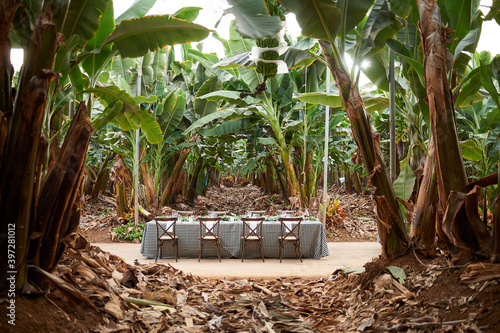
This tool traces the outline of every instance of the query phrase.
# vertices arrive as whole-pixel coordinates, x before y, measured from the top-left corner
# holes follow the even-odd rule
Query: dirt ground
[[[16,296],[16,326],[7,325],[7,295],[0,295],[0,332],[274,332],[500,332],[500,290],[498,265],[490,265],[486,262],[453,266],[445,255],[429,260],[410,250],[406,255],[391,261],[377,259],[365,265],[365,272],[349,274],[342,270],[335,271],[328,277],[317,279],[294,278],[229,280],[201,278],[162,264],[129,265],[114,255],[101,252],[81,238],[76,249],[69,248],[53,275],[60,278],[51,284],[35,281],[30,295]],[[257,188],[251,186],[239,188],[214,188],[198,199],[196,213],[201,214],[208,210],[229,210],[239,214],[249,209],[266,209],[271,213],[285,207],[279,199],[268,196]],[[332,192],[332,199],[337,199],[346,213],[343,224],[333,226],[328,232],[330,241],[347,240],[372,240],[376,238],[371,199],[367,197]],[[81,222],[82,234],[92,241],[111,241],[111,228],[119,224],[113,206],[113,199],[104,197],[96,203],[86,203]],[[184,210],[188,207],[182,201],[174,209]],[[144,306],[145,301],[154,302]]]
[[[498,332],[500,328],[499,278],[465,282],[471,271],[471,267],[451,267],[444,257],[433,260],[426,260],[411,252],[394,261],[375,260],[367,264],[365,273],[349,274],[339,269],[327,277],[317,279],[285,278],[266,280],[249,278],[240,280],[201,278],[162,264],[128,265],[116,256],[100,252],[97,248],[87,245],[81,249],[69,249],[54,274],[63,281],[51,285],[40,283],[41,290],[29,296],[16,296],[16,327],[7,324],[6,307],[0,308],[0,326],[3,332],[244,332],[490,332]],[[401,274],[394,271],[395,266],[402,269],[406,275],[401,283],[395,280]],[[64,296],[56,287],[61,289],[59,283],[64,285]],[[78,292],[68,292],[71,287]],[[389,275],[388,270],[396,272]]]

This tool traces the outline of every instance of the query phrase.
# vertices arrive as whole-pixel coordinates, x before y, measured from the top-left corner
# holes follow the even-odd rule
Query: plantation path
[[[280,277],[291,277],[314,278],[327,277],[337,270],[347,267],[361,267],[373,258],[378,257],[381,253],[380,243],[375,242],[333,242],[328,244],[330,255],[318,260],[304,258],[302,263],[297,259],[284,259],[282,263],[275,259],[265,259],[265,263],[258,259],[247,259],[242,263],[240,259],[222,259],[222,263],[215,259],[202,259],[200,263],[195,259],[186,259],[182,258],[177,262],[173,259],[159,259],[158,263],[169,264],[185,273],[190,273],[205,278],[229,278],[233,279],[258,278],[274,279]],[[131,265],[136,259],[142,264],[154,262],[154,259],[145,259],[140,252],[140,244],[124,243],[93,243],[93,245],[100,247],[102,250],[118,256]]]

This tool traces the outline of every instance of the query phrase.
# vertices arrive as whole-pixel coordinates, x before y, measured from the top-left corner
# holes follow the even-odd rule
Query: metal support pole
[[[134,164],[134,216],[135,226],[139,225],[138,224],[138,208],[139,186],[139,154],[140,146],[139,148],[140,127],[135,132],[135,141]],[[138,73],[138,77],[137,96],[141,95],[141,87],[142,81],[141,83],[142,76],[140,70]]]
[[[389,101],[390,117],[390,174],[393,182],[397,177],[397,159],[396,152],[395,129],[395,88],[394,55],[394,51],[389,48],[389,91],[390,97]]]
[[[328,152],[329,130],[329,106],[326,106],[325,119],[325,136],[324,159],[323,183],[323,215],[322,222],[324,228],[326,225],[327,194],[328,168],[328,162],[329,156]],[[327,67],[326,76],[326,92],[329,93],[330,91],[330,69],[331,68]]]

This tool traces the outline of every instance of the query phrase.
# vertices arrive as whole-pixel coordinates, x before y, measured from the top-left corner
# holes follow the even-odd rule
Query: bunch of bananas
[[[262,61],[258,61],[257,64],[256,71],[268,77],[269,78],[273,78],[277,73],[277,67],[278,65],[274,63],[267,63]]]
[[[256,42],[256,44],[258,47],[265,48],[271,48],[278,47],[279,45],[279,41],[276,39],[272,37],[268,37],[260,39],[259,38]]]
[[[261,54],[261,59],[268,60],[277,60],[279,59],[279,55],[278,52],[274,51],[266,51]]]
[[[280,17],[281,21],[285,21],[285,17],[283,12],[280,7],[277,1],[278,0],[266,0],[266,5],[270,15],[272,16],[276,16]]]
[[[257,62],[256,71],[259,73],[269,78],[271,78],[275,76],[277,72],[277,64],[260,61]],[[280,21],[284,21],[285,17],[283,13],[277,0],[265,0],[266,5],[270,15],[280,17]],[[267,37],[265,38],[259,39],[256,41],[256,45],[261,48],[275,48],[279,46],[279,40],[273,37]],[[268,51],[264,51],[261,55],[261,59],[266,60],[278,60],[279,56],[278,52],[272,50]]]

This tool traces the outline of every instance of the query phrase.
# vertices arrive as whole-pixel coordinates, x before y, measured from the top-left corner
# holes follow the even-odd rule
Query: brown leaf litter
[[[44,293],[28,296],[33,300],[45,298],[74,305],[65,307],[56,304],[58,310],[30,309],[18,313],[18,329],[29,331],[33,326],[32,311],[47,313],[44,321],[52,321],[58,317],[50,312],[58,312],[63,323],[58,331],[121,332],[387,332],[395,331],[416,332],[498,332],[500,325],[499,278],[492,274],[488,280],[469,284],[459,282],[480,268],[474,264],[467,267],[449,267],[443,258],[430,261],[415,258],[413,253],[391,262],[378,259],[366,265],[366,273],[347,275],[340,269],[328,277],[312,280],[295,278],[227,280],[201,278],[162,264],[129,265],[116,256],[88,244],[82,250],[69,249],[54,273],[55,282],[43,286]],[[60,284],[69,285],[92,303],[100,320],[96,323],[95,310],[72,297],[72,301],[61,294],[60,287],[54,288],[58,278]],[[408,276],[402,285],[384,270],[389,265],[401,267]],[[482,265],[482,269],[494,272],[498,267]],[[41,327],[45,324],[42,317],[35,317]],[[87,313],[89,321],[76,316]],[[1,325],[6,316],[1,314]],[[75,325],[69,327],[68,320]],[[22,302],[28,302],[23,295]]]

